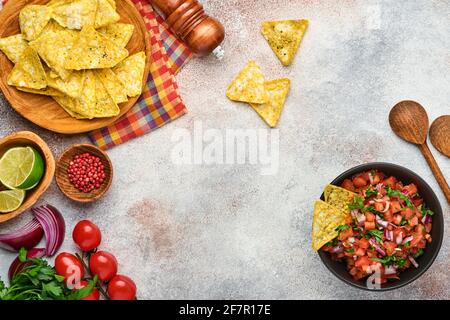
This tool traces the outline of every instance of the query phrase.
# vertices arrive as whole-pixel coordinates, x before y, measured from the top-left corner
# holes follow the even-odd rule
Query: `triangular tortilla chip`
[[[285,20],[283,21],[264,22],[262,25],[261,31],[263,35],[276,55],[283,65],[287,66],[291,64],[299,47],[308,26],[308,20]]]
[[[129,57],[116,66],[113,70],[114,72],[125,87],[128,96],[131,97],[139,96],[142,92],[143,82],[144,73],[146,60],[146,56],[144,52],[139,52]]]
[[[73,111],[90,119],[94,118],[109,117],[115,116],[120,113],[120,109],[110,96],[100,80],[92,70],[87,70],[82,94],[78,101],[78,102]]]
[[[121,47],[126,47],[132,36],[134,31],[134,25],[130,24],[120,23],[114,23],[102,28],[96,30],[108,38]]]
[[[95,21],[95,28],[97,28],[105,26],[119,21],[120,17],[118,13],[116,12],[114,7],[110,4],[108,0],[98,0],[98,4],[96,16]]]
[[[115,66],[127,57],[129,53],[126,49],[118,46],[113,42],[98,32],[91,26],[85,26],[80,33],[78,38],[73,46],[69,51],[65,59],[64,68],[72,70],[92,69],[105,68],[110,68]]]
[[[27,5],[20,11],[19,18],[19,22],[21,31],[25,39],[29,41],[35,40],[41,33],[51,19],[51,10],[49,7],[42,5]]]
[[[63,80],[63,79],[57,76],[57,77],[52,76],[52,71],[46,72],[47,78],[47,82],[48,86],[53,88],[73,98],[77,98],[81,96],[82,91],[85,77],[85,71],[84,70],[80,71],[73,71],[67,80]]]
[[[227,97],[231,100],[252,103],[265,103],[269,101],[269,97],[267,92],[264,86],[265,81],[264,76],[259,66],[254,60],[250,60],[245,67],[241,70],[237,76],[233,81],[228,88],[226,93]]]
[[[61,92],[53,88],[47,86],[46,88],[40,89],[32,89],[24,87],[15,87],[19,90],[24,92],[42,95],[50,96],[54,97],[58,96],[62,96],[65,95]]]
[[[319,200],[315,202],[313,219],[312,242],[312,246],[313,250],[317,251],[324,245],[338,236],[338,231],[335,231],[337,227],[346,223],[346,219],[348,215],[341,210],[330,205],[323,201]]]
[[[269,102],[264,104],[256,104],[252,103],[250,104],[253,108],[267,124],[271,127],[275,127],[277,124],[284,106],[285,101],[290,89],[290,80],[287,78],[284,78],[265,82],[265,88],[269,95]]]
[[[326,202],[333,206],[342,210],[346,212],[350,212],[348,205],[352,203],[354,198],[357,194],[340,187],[332,185],[327,185],[324,191],[324,197]]]
[[[11,36],[4,38],[0,38],[0,50],[4,52],[8,59],[12,61],[14,64],[17,63],[27,47],[28,47],[28,44],[23,37],[21,33],[16,35]]]
[[[62,26],[66,28],[79,30],[88,25],[94,25],[95,23],[97,8],[98,4],[98,0],[65,0],[63,1],[55,1],[49,5],[52,9],[52,18],[58,22]]]
[[[115,11],[116,9],[116,4],[115,0],[107,0],[109,3],[114,9]]]
[[[79,114],[74,111],[76,108],[77,103],[79,103],[78,100],[72,98],[68,96],[55,96],[57,97],[53,97],[56,102],[72,117],[78,119],[88,119],[89,117]]]
[[[99,69],[95,71],[97,76],[100,80],[116,104],[122,103],[128,101],[125,87],[123,85],[115,73],[110,69]]]
[[[29,45],[38,52],[39,56],[45,61],[47,65],[59,75],[62,79],[66,80],[71,76],[71,71],[64,68],[65,57],[69,54],[69,50],[74,44],[78,37],[79,32],[72,30],[65,29],[63,30],[55,30],[53,31],[49,30],[42,33],[36,40],[29,42]]]
[[[19,60],[15,65],[8,77],[7,83],[14,86],[23,87],[34,89],[41,89],[47,87],[45,72],[40,59],[36,51],[29,46],[24,52]]]

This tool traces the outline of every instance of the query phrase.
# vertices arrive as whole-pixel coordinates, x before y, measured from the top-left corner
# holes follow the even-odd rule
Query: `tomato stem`
[[[82,252],[82,256],[81,256],[77,253],[75,253],[76,256],[80,261],[83,265],[86,271],[92,279],[92,275],[91,275],[89,266],[87,264],[84,259],[85,259],[85,252]],[[109,296],[108,295],[102,285],[104,283],[99,280],[98,279],[96,288],[97,287],[99,291],[106,300],[110,300]],[[88,254],[87,258],[89,258],[89,255],[91,254]]]

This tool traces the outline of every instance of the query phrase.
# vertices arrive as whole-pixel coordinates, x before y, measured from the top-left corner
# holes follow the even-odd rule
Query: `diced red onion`
[[[397,270],[395,266],[393,265],[388,265],[390,266],[386,266],[384,270],[384,274],[386,275],[390,275],[398,273],[397,272]]]
[[[410,195],[409,194],[408,190],[404,189],[401,191],[403,195],[404,194],[406,196]]]
[[[388,241],[392,241],[394,240],[393,231],[391,230],[385,229],[384,231],[384,235]]]
[[[386,254],[384,250],[379,246],[374,238],[370,238],[369,241],[370,244],[374,247],[375,247],[376,251],[383,256],[387,255]]]
[[[0,234],[0,247],[13,252],[19,251],[23,247],[27,249],[31,249],[39,243],[42,238],[44,233],[41,225],[35,217],[34,219],[18,230],[8,234]]]
[[[65,233],[65,223],[63,218],[61,214],[57,209],[50,205],[47,204],[40,207],[31,208],[37,220],[39,221],[43,228],[46,239],[46,256],[53,256],[58,250],[61,246],[64,239]]]
[[[376,186],[376,189],[380,194],[383,187],[383,183],[378,183]]]
[[[409,236],[405,238],[404,238],[401,244],[403,244],[403,245],[407,243],[408,242],[412,241],[413,240],[413,236]]]
[[[381,212],[385,213],[386,212],[389,210],[390,206],[390,201],[386,201],[385,206],[385,207]]]
[[[395,240],[397,245],[398,245],[402,244],[403,238],[403,234],[401,233],[399,233],[396,238]]]
[[[377,215],[376,216],[376,222],[384,228],[386,228],[390,225],[389,224],[388,222],[383,220]]]
[[[19,257],[16,257],[16,258],[11,264],[9,268],[8,275],[10,282],[15,274],[19,272],[29,264],[20,262]],[[36,258],[43,257],[45,254],[46,249],[44,248],[33,248],[27,252],[27,258]]]
[[[369,175],[370,184],[372,185],[374,181],[374,178],[371,172],[369,172],[368,177]]]
[[[413,264],[416,269],[417,267],[418,269],[419,265],[416,261],[412,256],[408,256],[408,258],[412,264]]]
[[[340,253],[344,252],[343,251],[343,248],[342,247],[338,245],[339,246],[332,247],[334,248],[330,251],[333,253],[337,253],[335,254]]]
[[[353,237],[349,237],[348,240],[348,242],[353,243],[355,242],[355,238]]]
[[[366,219],[365,215],[360,213],[357,216],[358,226],[364,226]]]
[[[351,216],[354,218],[356,218],[359,212],[359,210],[358,209],[355,209],[351,210]]]
[[[427,215],[426,215],[421,219],[423,220],[421,220],[423,224],[431,223],[432,221],[432,220],[431,216]]]

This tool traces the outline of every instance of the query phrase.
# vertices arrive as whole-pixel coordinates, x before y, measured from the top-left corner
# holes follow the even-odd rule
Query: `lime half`
[[[6,191],[1,191],[0,194],[0,213],[6,213],[11,212],[19,208],[21,205],[25,197],[26,192],[23,190],[8,190]]]
[[[15,147],[17,148],[12,148],[7,151],[0,160],[0,182],[6,187],[10,189],[15,189],[28,190],[33,188],[38,184],[42,177],[44,172],[44,162],[41,155],[34,149],[30,147]]]

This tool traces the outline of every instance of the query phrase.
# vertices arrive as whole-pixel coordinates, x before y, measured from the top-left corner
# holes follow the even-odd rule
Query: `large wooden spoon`
[[[424,108],[419,103],[412,101],[401,101],[393,107],[389,115],[389,120],[392,130],[401,138],[414,144],[418,145],[421,151],[428,163],[447,200],[450,205],[450,188],[444,177],[426,142],[429,124],[428,116]]]
[[[432,124],[430,128],[430,140],[434,147],[443,154],[450,158],[450,115],[445,115],[436,119]]]

